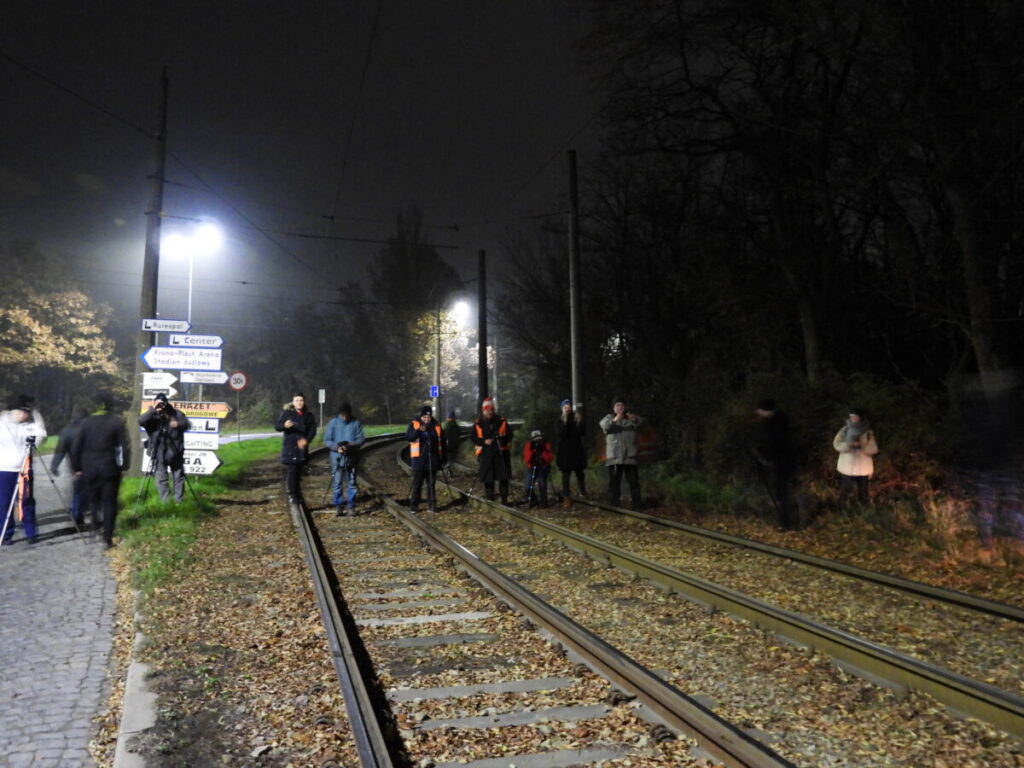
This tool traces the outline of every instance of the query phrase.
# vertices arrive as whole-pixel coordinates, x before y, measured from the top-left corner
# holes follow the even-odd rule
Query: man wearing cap
[[[412,512],[417,514],[420,501],[423,482],[427,481],[427,496],[428,506],[431,512],[437,512],[435,485],[436,474],[446,461],[446,450],[444,433],[440,424],[434,420],[431,406],[424,406],[420,409],[418,417],[411,420],[407,428],[407,437],[410,447],[410,457],[413,474],[409,505]]]
[[[34,543],[37,536],[34,499],[32,492],[32,478],[30,454],[31,441],[43,441],[46,437],[46,431],[42,416],[34,407],[34,399],[27,395],[20,395],[10,405],[10,409],[0,414],[0,515],[4,516],[0,528],[6,525],[3,544],[9,544],[13,537],[16,523],[19,519],[23,522],[25,536],[29,543]],[[19,480],[23,483],[20,494],[18,492]]]
[[[364,430],[361,422],[353,417],[352,406],[347,402],[343,402],[338,409],[338,415],[329,422],[324,433],[324,443],[329,451],[332,474],[333,499],[338,516],[355,515],[355,501],[358,493],[356,473],[358,453],[365,440]]]
[[[471,434],[479,464],[479,479],[484,485],[486,499],[495,500],[494,485],[498,483],[502,504],[508,504],[509,486],[511,475],[510,449],[511,435],[507,421],[496,413],[494,400],[488,397],[483,400],[481,406],[481,416],[476,420]]]
[[[608,503],[616,507],[619,503],[621,492],[621,480],[624,473],[629,484],[633,509],[639,510],[642,503],[637,464],[638,432],[643,422],[639,416],[629,411],[625,399],[620,397],[613,400],[613,412],[602,418],[599,424],[606,437],[606,464],[609,472]]]
[[[526,477],[524,483],[524,490],[528,506],[533,503],[535,495],[539,497],[540,505],[545,508],[548,504],[547,481],[553,457],[552,444],[545,439],[541,430],[537,429],[531,432],[531,439],[523,446],[523,462],[526,469]]]
[[[154,401],[153,406],[139,417],[138,422],[147,432],[146,452],[150,459],[150,470],[154,475],[161,501],[166,502],[171,494],[168,477],[170,473],[173,484],[174,501],[181,502],[184,498],[185,483],[184,470],[184,432],[190,428],[190,423],[186,416],[170,404],[166,395],[159,392]]]

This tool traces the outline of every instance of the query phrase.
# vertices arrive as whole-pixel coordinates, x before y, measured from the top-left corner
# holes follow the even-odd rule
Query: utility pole
[[[486,302],[486,255],[484,249],[479,249],[478,254],[478,391],[477,410],[489,393],[488,382],[487,333]]]
[[[571,353],[571,386],[572,398],[576,408],[582,408],[584,394],[581,376],[581,359],[582,345],[580,309],[581,298],[580,269],[579,206],[577,184],[576,151],[568,150],[568,161],[570,205],[569,232],[569,285]]]
[[[140,319],[136,345],[135,370],[133,385],[132,411],[129,416],[130,424],[139,416],[142,400],[142,375],[146,369],[141,357],[149,347],[156,344],[156,333],[142,331],[141,319],[157,317],[157,306],[161,223],[163,211],[163,196],[166,160],[168,85],[167,71],[165,66],[161,78],[161,96],[158,131],[155,137],[156,143],[155,170],[151,180],[151,194],[149,207],[146,213],[146,235],[140,304]],[[132,463],[130,475],[141,476],[142,458],[142,448],[139,429],[133,422],[129,428],[132,445]]]
[[[436,310],[435,322],[436,338],[436,350],[434,362],[433,381],[436,394],[433,398],[433,410],[434,418],[440,420],[440,390],[441,378],[440,380],[442,346],[441,341],[441,305],[439,300]]]

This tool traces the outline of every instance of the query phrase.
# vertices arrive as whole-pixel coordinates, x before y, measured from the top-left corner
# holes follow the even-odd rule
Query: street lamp
[[[210,255],[219,249],[223,240],[223,233],[215,224],[201,224],[190,236],[178,233],[173,233],[164,238],[162,242],[162,251],[173,257],[188,256],[188,278],[187,319],[191,324],[193,276],[195,255],[205,256]]]
[[[441,380],[441,313],[442,307],[439,301],[436,310],[436,351],[434,365],[433,390],[436,394],[432,399],[435,418],[440,419],[439,405]],[[463,299],[458,299],[448,312],[459,329],[463,328],[470,314],[471,309],[468,302]]]

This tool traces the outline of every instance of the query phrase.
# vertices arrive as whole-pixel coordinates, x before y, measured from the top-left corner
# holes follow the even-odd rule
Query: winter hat
[[[854,407],[848,410],[848,415],[855,415],[860,417],[862,421],[866,421],[868,416],[867,412],[864,408]]]
[[[19,394],[12,402],[10,406],[10,410],[18,410],[31,411],[36,400],[31,396],[26,394]]]
[[[531,433],[531,439],[537,439],[542,437],[543,435],[541,430],[537,429],[538,430],[533,430]]]
[[[493,411],[495,410],[495,406],[493,398],[487,397],[482,401],[481,408],[482,411],[489,409]]]
[[[432,415],[432,407],[429,405],[425,405],[420,408],[419,413],[420,416],[428,415]]]
[[[447,414],[447,418],[452,419],[456,418],[456,412],[453,408],[452,410],[449,410]]]
[[[163,392],[159,392],[153,400],[162,402],[166,404],[168,401],[167,395]]]
[[[565,407],[563,406],[570,405],[571,407],[571,401],[570,397],[565,399],[560,402],[560,407]]]
[[[352,415],[352,408],[351,404],[347,402],[342,402],[338,409],[338,413],[350,416]]]

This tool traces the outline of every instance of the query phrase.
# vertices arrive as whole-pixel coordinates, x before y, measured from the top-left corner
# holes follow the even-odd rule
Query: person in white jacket
[[[30,544],[36,542],[37,532],[35,513],[35,502],[33,497],[31,463],[23,482],[19,496],[13,505],[19,490],[19,478],[29,452],[30,440],[41,443],[46,437],[46,430],[42,415],[34,407],[34,398],[20,394],[11,404],[9,410],[0,413],[0,517],[0,527],[5,526],[3,544],[9,544],[12,540],[17,522],[21,518],[26,538]]]
[[[837,469],[840,476],[840,488],[839,503],[844,504],[855,487],[860,505],[869,505],[869,482],[873,472],[873,458],[879,451],[876,438],[863,409],[856,408],[850,410],[847,421],[834,438],[833,447],[838,453]]]

